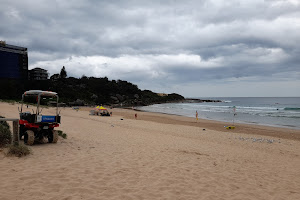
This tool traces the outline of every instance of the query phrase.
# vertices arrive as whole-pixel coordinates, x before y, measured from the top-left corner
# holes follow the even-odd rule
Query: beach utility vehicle
[[[56,143],[58,140],[58,132],[54,128],[59,126],[61,118],[58,112],[58,100],[59,98],[56,92],[37,90],[30,90],[25,92],[22,96],[22,102],[21,107],[19,110],[20,119],[19,122],[19,132],[20,140],[24,135],[24,143],[28,145],[33,145],[34,142],[45,143],[47,142],[52,143]],[[56,115],[43,115],[42,112],[43,108],[41,108],[41,102],[46,103],[46,102],[51,103],[55,102],[56,106]],[[23,112],[23,108],[25,111],[25,103],[27,103],[27,109],[28,107],[28,103],[32,103],[36,104],[35,112],[32,108],[32,113],[27,111]]]

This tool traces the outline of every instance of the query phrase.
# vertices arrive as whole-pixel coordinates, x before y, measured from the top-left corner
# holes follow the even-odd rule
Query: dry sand
[[[275,199],[300,199],[300,130],[282,129],[262,126],[256,127],[248,125],[237,125],[235,130],[225,130],[224,123],[204,120],[200,120],[196,123],[195,119],[161,114],[141,112],[123,109],[112,109],[113,117],[90,116],[87,108],[76,111],[70,108],[66,108],[61,111],[62,123],[59,129],[67,133],[68,139],[60,138],[57,144],[36,144],[31,147],[33,154],[22,158],[6,157],[3,149],[0,153],[0,200],[23,199],[140,199]],[[11,118],[18,118],[17,104],[0,103],[0,115]],[[53,109],[44,109],[43,113],[55,113]],[[134,119],[134,113],[138,113],[138,120]]]

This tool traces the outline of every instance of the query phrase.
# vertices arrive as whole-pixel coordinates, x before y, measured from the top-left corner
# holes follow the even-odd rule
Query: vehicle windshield
[[[46,96],[41,96],[40,103],[40,105],[56,105],[56,97]],[[38,99],[38,96],[36,95],[25,95],[23,101],[25,103],[33,104],[37,104],[38,102],[37,103]]]
[[[48,106],[52,106],[56,107],[56,115],[58,115],[58,98],[57,93],[53,92],[37,90],[31,90],[25,92],[22,97],[22,103],[20,111],[21,112],[25,111],[26,112],[31,112],[32,110],[32,113],[41,114],[43,108],[47,108],[48,110]],[[32,108],[33,105],[36,108]]]

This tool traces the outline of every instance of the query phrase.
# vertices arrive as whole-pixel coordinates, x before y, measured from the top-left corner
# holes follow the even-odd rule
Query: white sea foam
[[[247,123],[250,121],[254,123],[270,125],[278,126],[276,125],[295,127],[300,129],[300,113],[298,108],[300,108],[300,98],[228,98],[222,102],[196,103],[175,103],[159,104],[140,108],[142,110],[154,112],[161,112],[165,113],[181,115],[190,117],[194,117],[197,110],[199,118],[203,118],[224,121],[233,121],[233,112],[234,114],[233,105],[236,109],[236,121]]]

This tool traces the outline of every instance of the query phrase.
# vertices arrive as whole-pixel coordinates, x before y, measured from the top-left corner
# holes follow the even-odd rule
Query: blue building
[[[28,59],[27,48],[6,44],[4,41],[0,41],[0,79],[20,79],[27,80],[28,78]]]

